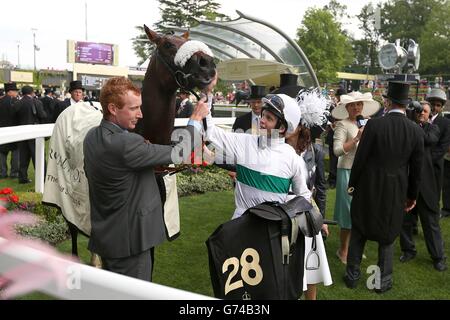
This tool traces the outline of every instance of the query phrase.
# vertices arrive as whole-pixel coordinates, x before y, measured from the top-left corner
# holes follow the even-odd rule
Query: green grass
[[[154,275],[154,282],[168,286],[211,296],[213,292],[210,282],[207,251],[205,241],[214,230],[222,223],[227,221],[231,218],[234,207],[233,192],[213,192],[199,195],[180,198],[181,226],[182,233],[179,238],[174,241],[165,243],[157,248]],[[416,259],[406,264],[399,263],[400,250],[397,242],[395,246],[394,263],[394,286],[392,290],[382,295],[378,295],[366,288],[365,283],[368,276],[365,271],[369,265],[376,264],[377,256],[377,244],[369,241],[365,251],[367,258],[362,264],[363,276],[357,289],[353,290],[345,288],[342,278],[344,271],[344,267],[335,256],[339,243],[339,229],[335,226],[330,226],[331,233],[326,243],[328,258],[334,284],[328,287],[319,286],[318,299],[325,300],[339,300],[343,299],[354,300],[366,299],[370,300],[381,299],[393,300],[398,299],[450,299],[450,271],[440,273],[433,269],[429,255],[426,250],[421,229],[416,239],[418,254]],[[86,249],[88,240],[82,236],[78,241],[81,260],[87,264],[90,259],[90,254]],[[444,241],[450,244],[450,218],[440,220]],[[328,193],[327,217],[331,219],[335,198],[335,191],[331,189]],[[71,245],[69,240],[58,245],[59,250],[67,253],[71,252]],[[22,299],[49,299],[46,295],[35,293],[22,297]]]
[[[168,286],[211,296],[213,295],[209,274],[207,251],[205,241],[218,226],[230,219],[234,210],[234,201],[233,192],[215,192],[180,198],[181,228],[181,234],[179,238],[171,242],[166,242],[157,248],[154,275],[154,282]],[[378,295],[367,289],[365,283],[368,276],[365,271],[369,265],[377,264],[377,244],[368,240],[365,252],[367,259],[363,261],[362,266],[363,276],[357,289],[353,290],[347,289],[342,280],[345,268],[336,257],[335,253],[339,245],[339,229],[335,226],[330,226],[330,236],[326,242],[328,259],[334,283],[328,287],[319,286],[318,299],[331,300],[346,299],[350,300],[365,299],[371,300],[378,299],[450,299],[450,270],[441,273],[434,270],[424,242],[422,229],[416,239],[416,244],[418,252],[416,259],[406,264],[398,262],[400,251],[398,241],[395,245],[394,260],[394,286],[392,290],[382,295]],[[0,188],[12,187],[22,200],[29,200],[35,198],[34,189],[34,181],[29,184],[18,184],[17,179],[0,179]],[[90,254],[86,248],[88,239],[82,236],[78,239],[78,245],[81,261],[89,264]],[[450,218],[441,219],[442,235],[446,244],[450,244]],[[335,190],[329,190],[327,202],[327,218],[332,219],[335,199]],[[19,298],[36,300],[53,298],[39,292],[35,292]],[[71,250],[71,241],[67,240],[57,246],[58,250],[69,254]],[[29,178],[34,180],[34,168],[30,163]],[[445,251],[448,257],[449,253],[448,246]]]

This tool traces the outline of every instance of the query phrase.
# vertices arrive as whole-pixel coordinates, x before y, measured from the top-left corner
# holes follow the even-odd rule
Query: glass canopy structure
[[[241,69],[256,64],[258,69],[257,76],[261,76],[265,69],[267,76],[273,70],[274,75],[277,80],[279,79],[278,73],[294,73],[299,75],[299,79],[298,84],[305,87],[318,87],[319,85],[317,78],[306,56],[296,42],[291,39],[282,31],[269,23],[236,11],[240,18],[230,21],[218,22],[202,20],[198,21],[198,25],[189,29],[170,26],[164,27],[175,32],[182,32],[189,31],[191,39],[202,41],[208,45],[218,59],[222,62],[239,61],[237,69]],[[249,73],[244,73],[243,77],[249,76]]]

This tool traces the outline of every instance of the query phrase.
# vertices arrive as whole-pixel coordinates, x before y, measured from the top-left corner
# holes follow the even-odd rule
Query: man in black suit
[[[35,98],[35,94],[31,86],[25,86],[21,88],[23,96],[21,100],[15,103],[14,107],[16,114],[18,125],[26,125],[39,124],[46,120],[47,116],[39,99]],[[31,159],[35,167],[35,141],[33,138],[32,140],[20,141],[19,144],[19,184],[23,184],[31,182],[28,178],[28,166]]]
[[[184,90],[180,90],[179,95],[179,101],[177,101],[176,116],[176,118],[189,118],[192,114],[194,107],[192,103],[189,99],[190,94],[189,92]]]
[[[400,82],[389,82],[388,92],[386,98],[389,111],[384,117],[370,119],[364,129],[351,172],[348,191],[353,197],[351,205],[352,228],[344,280],[347,287],[355,288],[361,276],[360,266],[366,240],[378,241],[378,263],[379,269],[376,275],[375,292],[382,293],[392,288],[393,258],[393,245],[394,241],[400,233],[404,215],[415,206],[420,182],[424,151],[423,130],[405,116],[406,106],[411,102],[408,98],[409,84]]]
[[[429,103],[425,101],[420,104],[414,111],[413,115],[415,122],[419,124],[424,132],[424,157],[420,187],[416,206],[410,213],[404,216],[402,230],[400,236],[400,246],[403,254],[399,257],[401,262],[407,262],[413,259],[417,253],[413,237],[413,227],[416,215],[420,218],[426,245],[429,253],[433,261],[434,268],[439,271],[445,271],[447,268],[445,263],[443,243],[439,222],[440,217],[439,212],[439,195],[437,182],[435,178],[431,150],[435,146],[439,139],[440,132],[438,127],[428,122],[431,112],[431,108]]]
[[[265,86],[253,85],[255,86],[251,86],[250,91],[249,103],[252,111],[241,116],[237,117],[233,125],[232,130],[235,131],[239,130],[246,133],[257,134],[259,127],[259,123],[261,115],[262,105],[261,99],[265,96]]]
[[[44,92],[45,92],[45,95],[39,99],[41,101],[45,111],[47,115],[46,119],[41,122],[44,123],[54,123],[56,119],[55,120],[53,115],[54,113],[55,106],[57,103],[53,96],[53,90],[50,88],[46,88]]]
[[[91,215],[91,235],[88,246],[90,250],[101,256],[103,267],[107,270],[148,281],[151,281],[152,267],[152,249],[166,239],[165,227],[163,217],[161,199],[153,167],[187,160],[192,150],[200,145],[201,141],[199,136],[194,140],[194,135],[199,135],[202,127],[201,121],[210,111],[203,99],[198,103],[188,123],[186,138],[174,146],[151,144],[140,135],[127,131],[134,129],[138,120],[142,117],[141,106],[142,102],[140,89],[134,86],[130,80],[124,77],[115,77],[108,80],[101,90],[100,101],[103,111],[103,118],[99,126],[92,128],[87,134],[83,142],[84,158],[84,165],[89,188]],[[179,159],[181,153],[185,159]]]
[[[440,130],[440,134],[438,142],[431,150],[432,157],[436,179],[438,186],[437,192],[440,197],[443,185],[444,165],[444,158],[450,147],[450,120],[443,116],[443,107],[446,102],[446,96],[444,91],[440,89],[432,89],[430,93],[427,95],[426,100],[430,103],[432,115],[430,122],[438,126]]]
[[[61,112],[62,112],[68,107],[79,102],[83,101],[83,94],[85,89],[83,87],[81,81],[75,80],[77,81],[71,81],[70,83],[69,92],[72,96],[69,98],[67,98],[63,101],[59,101],[56,105],[54,109],[54,112],[52,122],[56,122],[56,120]]]
[[[0,127],[7,127],[17,125],[16,121],[15,116],[13,105],[17,100],[18,90],[17,86],[15,82],[13,82],[4,84],[6,95],[0,99]],[[11,152],[10,167],[10,178],[17,178],[19,169],[19,153],[17,143],[10,143],[6,144],[0,145],[0,178],[4,178],[8,177],[8,172],[7,157],[9,152]]]

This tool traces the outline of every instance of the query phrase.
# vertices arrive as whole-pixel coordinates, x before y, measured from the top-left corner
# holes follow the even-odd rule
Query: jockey
[[[283,204],[286,200],[290,189],[296,194],[304,197],[309,200],[312,194],[307,187],[304,176],[301,171],[303,159],[297,155],[295,151],[289,144],[285,143],[285,135],[295,131],[300,120],[301,114],[295,99],[283,94],[269,95],[262,99],[264,103],[260,125],[260,136],[231,132],[227,132],[215,126],[210,113],[206,118],[207,122],[206,139],[211,142],[216,149],[216,163],[236,164],[236,176],[235,201],[236,207],[233,218],[239,217],[249,208],[266,201],[277,201]]]

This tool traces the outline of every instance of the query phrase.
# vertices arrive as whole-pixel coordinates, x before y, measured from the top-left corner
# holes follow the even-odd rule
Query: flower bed
[[[37,224],[30,226],[19,226],[16,228],[19,234],[29,238],[40,239],[54,245],[67,239],[69,235],[67,226],[63,217],[59,213],[57,209],[52,207],[46,206],[41,203],[42,197],[39,193],[22,193],[20,197],[16,194],[12,188],[4,188],[0,190],[0,215],[12,214],[16,211],[32,213],[38,216],[41,220]]]

